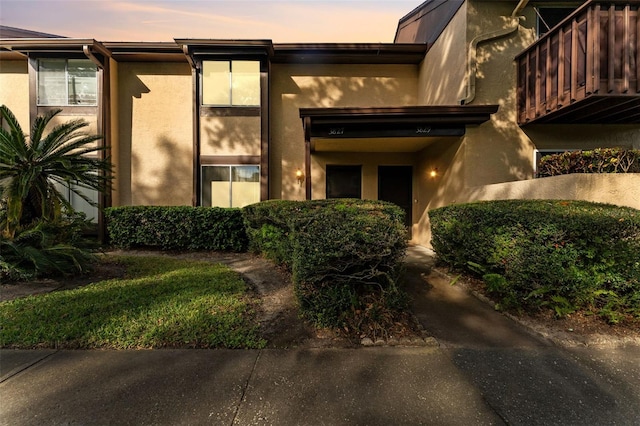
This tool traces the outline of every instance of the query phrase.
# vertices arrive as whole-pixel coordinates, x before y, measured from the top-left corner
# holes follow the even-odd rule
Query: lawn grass
[[[119,256],[109,258],[127,266],[126,278],[103,281],[73,290],[61,291],[0,303],[0,346],[6,348],[98,348],[121,349],[156,348],[261,348],[266,342],[261,339],[252,306],[254,302],[246,293],[246,285],[237,273],[224,265],[154,256],[147,257]]]

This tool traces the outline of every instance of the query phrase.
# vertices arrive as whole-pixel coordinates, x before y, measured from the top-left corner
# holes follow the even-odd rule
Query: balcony
[[[640,22],[638,1],[623,1],[587,2],[517,57],[518,75],[518,123],[522,125],[533,123],[590,123],[613,124],[640,124]]]

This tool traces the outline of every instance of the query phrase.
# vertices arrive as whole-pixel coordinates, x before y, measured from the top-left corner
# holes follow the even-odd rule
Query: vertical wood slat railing
[[[542,37],[516,58],[518,74],[518,122],[522,125],[592,96],[638,96],[640,92],[640,19],[638,1],[623,1],[587,2],[565,20]]]

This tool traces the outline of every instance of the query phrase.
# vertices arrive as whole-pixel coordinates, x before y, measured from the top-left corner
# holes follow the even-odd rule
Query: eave
[[[381,43],[326,43],[320,44],[299,43],[295,44],[275,44],[273,62],[278,63],[303,63],[366,64],[418,64],[424,59],[427,49],[427,44],[403,44]]]

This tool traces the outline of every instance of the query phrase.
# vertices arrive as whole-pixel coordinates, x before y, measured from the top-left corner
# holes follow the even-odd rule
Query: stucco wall
[[[517,31],[507,36],[479,44],[477,51],[476,92],[472,105],[497,104],[500,108],[490,121],[479,126],[468,126],[465,136],[454,142],[436,142],[421,152],[417,164],[418,210],[421,216],[414,228],[414,240],[429,244],[430,234],[427,214],[428,210],[454,202],[472,201],[470,192],[472,188],[488,188],[510,182],[516,185],[529,185],[534,172],[534,149],[584,149],[613,146],[634,147],[640,145],[640,126],[602,125],[533,125],[521,128],[517,125],[516,112],[516,80],[517,72],[513,58],[534,40],[535,14],[529,6],[522,13],[527,18],[521,21]],[[466,46],[477,36],[508,27],[515,2],[499,2],[468,0],[466,4]],[[450,77],[430,71],[429,78],[435,80],[430,84],[437,89],[439,82],[454,93],[458,87],[452,86]],[[446,69],[451,68],[454,76],[460,66],[458,57],[453,57],[450,64],[442,65]],[[435,44],[448,42],[459,47],[461,36],[458,31],[450,37],[458,37],[457,41],[448,41],[447,37],[441,37]],[[438,103],[446,103],[452,99],[446,95],[434,100],[424,95],[426,99]],[[438,177],[434,180],[428,176],[428,170],[438,167]],[[454,19],[454,26],[461,28],[460,13]],[[580,196],[586,199],[595,193],[582,192]],[[420,73],[425,73],[431,69],[423,64]]]
[[[0,60],[0,105],[5,105],[11,110],[18,120],[25,133],[29,133],[29,86],[28,63],[26,59],[24,61],[16,60]]]
[[[118,140],[118,177],[116,189],[119,193],[118,201],[120,205],[191,205],[193,192],[193,105],[191,68],[185,63],[131,63],[123,62],[118,65],[118,104],[117,119],[119,123]]]
[[[413,65],[302,65],[274,64],[272,68],[271,97],[270,198],[304,199],[304,193],[296,180],[295,173],[298,168],[304,169],[304,137],[301,120],[299,116],[299,108],[308,107],[363,107],[416,105],[418,68]],[[324,197],[324,191],[314,191],[314,198]],[[324,180],[312,171],[313,182]]]
[[[261,117],[201,117],[201,155],[260,155]]]
[[[458,105],[465,94],[465,82],[467,58],[467,40],[466,35],[467,15],[467,3],[465,2],[460,8],[428,52],[420,66],[418,92],[418,103],[422,105]]]

